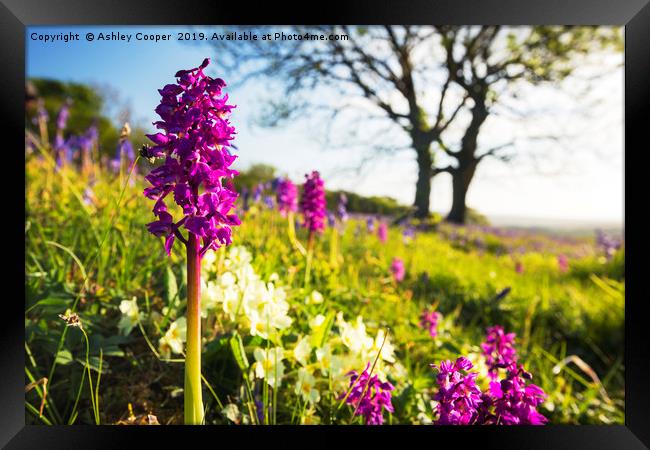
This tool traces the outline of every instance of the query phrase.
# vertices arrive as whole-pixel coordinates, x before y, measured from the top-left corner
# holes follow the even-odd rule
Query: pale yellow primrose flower
[[[217,255],[214,250],[210,249],[204,255],[201,262],[202,269],[207,272],[212,272],[216,270]]]
[[[320,417],[315,414],[316,412],[314,408],[310,406],[305,412],[301,419],[301,424],[304,425],[316,425],[320,423]]]
[[[310,304],[319,304],[323,303],[324,299],[321,293],[315,290],[313,290],[310,295],[305,298],[305,304],[309,305]]]
[[[317,360],[320,364],[320,370],[323,375],[326,376],[331,372],[332,379],[338,379],[344,372],[344,358],[332,354],[331,343],[327,343],[322,347],[316,350],[316,354]]]
[[[229,248],[228,257],[224,263],[226,269],[234,271],[238,268],[248,265],[252,260],[252,256],[248,250],[243,246],[234,246]]]
[[[170,353],[181,354],[183,351],[183,344],[186,340],[186,330],[187,330],[185,317],[181,317],[172,323],[164,336],[159,339],[159,347],[161,355],[166,358],[170,358]]]
[[[373,339],[366,334],[366,328],[362,316],[358,316],[355,325],[346,322],[343,318],[343,313],[339,312],[337,315],[337,323],[343,344],[350,349],[353,353],[358,354],[366,353],[372,349],[374,344]]]
[[[305,336],[298,340],[294,348],[293,353],[294,358],[303,366],[307,365],[312,349],[307,336]]]
[[[287,328],[291,325],[292,320],[288,315],[289,305],[286,301],[286,292],[281,288],[277,288],[271,283],[256,282],[254,285],[255,290],[248,289],[244,297],[244,310],[251,324],[251,335],[255,336],[258,335],[266,339],[270,333]]]
[[[257,378],[265,379],[271,387],[280,387],[285,368],[282,362],[284,358],[282,347],[276,347],[266,350],[268,349],[256,348],[254,351],[254,356],[256,361],[253,366]]]
[[[296,395],[300,395],[304,401],[308,402],[312,405],[320,401],[320,396],[319,391],[314,388],[315,383],[315,379],[313,375],[308,371],[304,368],[300,368],[298,372],[298,379],[295,387],[295,391]]]
[[[132,300],[124,300],[120,302],[119,308],[122,314],[122,316],[118,324],[119,333],[123,335],[128,335],[137,324],[139,317],[139,310],[137,305],[137,301],[136,297],[133,297]]]
[[[309,320],[309,326],[312,330],[318,328],[325,320],[325,316],[321,314],[319,314],[313,318]]]

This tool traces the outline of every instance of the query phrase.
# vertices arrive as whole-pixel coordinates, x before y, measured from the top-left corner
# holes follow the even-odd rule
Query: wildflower
[[[378,227],[377,234],[379,239],[381,243],[385,243],[387,241],[388,235],[388,228],[385,222],[380,222]]]
[[[118,324],[118,329],[122,335],[128,335],[134,327],[135,327],[139,320],[139,310],[136,297],[133,297],[132,300],[122,300],[119,306],[122,316]]]
[[[171,353],[180,354],[183,352],[183,344],[186,340],[187,326],[185,317],[181,317],[172,323],[163,337],[159,339],[159,347],[161,355],[168,359]]]
[[[214,271],[216,268],[217,256],[215,251],[207,251],[204,255],[202,259],[202,269],[208,271]]]
[[[297,199],[297,187],[292,183],[290,179],[287,178],[280,180],[277,186],[277,202],[278,208],[283,217],[287,215],[290,212],[296,212],[298,208]]]
[[[37,119],[40,121],[47,122],[49,119],[49,115],[46,109],[44,104],[44,100],[41,98],[39,98],[37,104]]]
[[[407,244],[414,240],[415,236],[415,229],[413,226],[407,225],[404,229],[402,233],[404,243]]]
[[[438,322],[441,318],[441,314],[433,310],[430,311],[426,310],[421,313],[420,327],[427,329],[431,337],[434,338],[437,336],[437,328]]]
[[[366,221],[367,232],[370,233],[374,232],[375,224],[375,218],[373,217],[368,217]]]
[[[502,327],[497,325],[487,329],[486,341],[480,345],[485,356],[490,378],[494,381],[497,377],[498,369],[507,367],[516,362],[517,358],[516,352],[514,345],[515,333],[505,333]]]
[[[312,330],[318,328],[325,320],[325,316],[321,314],[319,314],[313,318],[309,320],[309,326]]]
[[[336,224],[336,217],[334,213],[330,211],[327,211],[326,214],[328,224],[330,227],[334,227]]]
[[[339,356],[333,355],[330,343],[326,343],[320,348],[316,349],[316,358],[320,366],[320,370],[323,376],[327,376],[331,372],[333,380],[342,368],[342,364],[343,362]]]
[[[307,228],[310,233],[317,232],[321,233],[324,228],[324,221],[326,213],[325,209],[326,205],[324,185],[318,171],[314,171],[309,175],[305,175],[306,180],[304,184],[300,207],[304,217],[304,221],[303,226]]]
[[[65,129],[70,113],[71,99],[67,99],[61,107],[57,116],[56,123],[56,127],[59,132]]]
[[[496,424],[513,425],[542,425],[546,423],[548,419],[537,411],[537,407],[543,402],[546,397],[545,392],[539,387],[533,384],[528,384],[527,380],[532,379],[532,375],[524,370],[523,366],[512,363],[508,368],[508,373],[506,378],[500,382],[498,389],[491,389],[491,395],[495,406],[494,410],[494,414],[491,418]]]
[[[281,361],[284,359],[282,347],[275,347],[268,349],[256,348],[254,351],[254,356],[256,361],[253,368],[255,372],[255,376],[261,379],[265,379],[268,384],[272,387],[279,387],[281,384],[281,380],[284,375],[284,365]]]
[[[221,414],[233,423],[238,424],[241,422],[242,416],[236,404],[230,403],[221,410]]]
[[[606,234],[601,230],[596,230],[596,243],[599,248],[604,252],[608,260],[610,260],[616,252],[622,246],[621,241],[611,236]]]
[[[436,380],[439,388],[433,399],[437,401],[436,410],[438,418],[434,423],[440,425],[467,425],[474,424],[478,417],[478,409],[482,402],[481,392],[476,383],[477,372],[468,372],[473,366],[467,358],[461,356],[453,363],[448,360],[441,362],[439,366],[431,365],[433,369],[438,369]]]
[[[85,189],[82,198],[83,202],[87,205],[91,205],[95,203],[96,199],[92,186],[88,185]]]
[[[238,194],[222,183],[222,178],[233,178],[238,172],[229,168],[236,158],[228,150],[235,131],[226,117],[234,107],[227,104],[228,96],[219,97],[226,82],[219,78],[214,79],[205,75],[202,70],[210,63],[206,58],[198,68],[176,72],[177,84],[169,84],[159,91],[162,99],[156,110],[162,120],[153,124],[165,132],[146,135],[155,145],[149,149],[151,157],[165,157],[164,164],[145,177],[153,185],[144,191],[145,196],[155,201],[153,211],[159,220],[147,224],[148,231],[157,236],[164,236],[166,253],[170,254],[175,238],[182,238],[179,228],[183,227],[203,241],[201,253],[231,243],[232,227],[240,224],[239,218],[231,211]],[[183,216],[179,221],[174,221],[165,204],[165,198],[173,193],[173,200],[183,209]]]
[[[273,209],[275,206],[275,201],[273,196],[267,195],[265,196],[264,197],[264,202],[265,206],[269,209]]]
[[[296,395],[300,395],[304,401],[312,405],[318,403],[320,400],[320,394],[318,390],[314,388],[315,384],[315,378],[308,370],[304,368],[300,368],[298,371],[298,379],[295,386],[295,391]]]
[[[339,201],[337,205],[337,210],[338,218],[343,222],[344,222],[348,220],[347,205],[348,200],[346,195],[342,192],[339,196]]]
[[[250,331],[252,336],[259,336],[265,339],[276,330],[281,330],[290,326],[292,320],[288,315],[289,306],[286,300],[286,292],[281,288],[276,288],[272,282],[265,285],[262,281],[251,283],[244,293],[243,302],[243,308],[250,322]]]
[[[57,165],[59,167],[66,161],[70,160],[72,150],[69,142],[64,139],[63,133],[67,123],[70,113],[71,100],[67,99],[60,108],[56,121],[56,131],[54,147]]]
[[[568,262],[568,258],[563,254],[559,255],[558,254],[557,260],[559,269],[561,273],[563,273],[567,272],[569,267]]]
[[[293,355],[294,357],[301,365],[306,366],[308,362],[312,349],[308,337],[303,337],[298,340],[295,347],[294,346]]]
[[[305,298],[305,304],[319,304],[323,303],[324,299],[322,295],[319,291],[315,290],[313,290],[310,295]]]
[[[255,186],[255,187],[253,191],[252,199],[254,203],[259,203],[260,199],[261,200],[264,189],[264,184],[260,183]]]
[[[348,373],[350,377],[349,393],[345,399],[346,403],[355,407],[355,415],[364,417],[366,425],[379,425],[383,424],[383,408],[390,412],[395,412],[391,402],[391,392],[395,387],[389,382],[381,382],[376,374],[370,376],[368,371],[371,363],[367,363],[366,367],[360,375],[355,370]],[[339,399],[345,398],[345,394],[342,394]]]
[[[393,258],[390,269],[393,275],[393,277],[396,282],[400,282],[404,279],[405,273],[405,269],[403,260],[399,258]]]
[[[305,411],[301,418],[301,424],[304,425],[316,425],[320,423],[320,417],[316,415],[316,412],[313,406],[309,406]]]
[[[519,261],[516,261],[515,265],[515,269],[516,273],[521,274],[524,272],[523,264]]]
[[[83,328],[81,321],[77,313],[73,312],[69,309],[67,310],[66,310],[65,314],[59,314],[58,317],[65,321],[66,325],[66,326],[70,326],[77,327],[81,329]]]
[[[337,322],[342,342],[347,347],[355,354],[361,354],[362,352],[366,352],[373,348],[374,340],[367,335],[365,325],[362,316],[357,316],[356,324],[347,323],[343,318],[342,311],[337,314]]]
[[[114,172],[120,172],[124,166],[124,165],[131,166],[135,160],[135,152],[129,137],[131,133],[131,129],[128,123],[125,123],[121,131],[115,158],[111,162],[111,167]]]
[[[228,253],[228,257],[224,264],[225,268],[234,272],[238,271],[237,270],[249,265],[252,261],[252,256],[246,247],[242,246],[234,246],[229,249]]]

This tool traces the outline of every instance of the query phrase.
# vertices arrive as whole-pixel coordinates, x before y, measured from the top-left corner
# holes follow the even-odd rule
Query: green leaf
[[[330,311],[323,322],[313,333],[311,339],[311,345],[315,348],[319,348],[323,346],[333,324],[335,316],[335,311]]]
[[[27,311],[29,311],[36,307],[51,308],[55,308],[65,310],[70,304],[71,299],[68,297],[47,297],[43,299],[30,306]]]
[[[69,364],[74,360],[70,351],[66,349],[61,349],[58,354],[56,359],[56,363],[60,365],[65,365]]]
[[[175,300],[178,294],[178,286],[176,278],[171,268],[168,266],[166,271],[165,282],[165,292],[167,303],[170,304]]]
[[[244,346],[241,337],[236,331],[230,340],[231,348],[235,359],[241,371],[245,373],[249,366],[249,363],[246,356]]]

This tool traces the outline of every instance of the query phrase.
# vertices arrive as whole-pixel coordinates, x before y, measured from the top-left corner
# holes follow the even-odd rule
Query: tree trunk
[[[466,197],[468,189],[475,172],[480,159],[476,157],[477,143],[480,128],[488,116],[488,112],[485,106],[483,93],[483,97],[478,96],[474,97],[475,104],[471,111],[472,113],[472,118],[461,141],[461,148],[457,157],[458,163],[458,167],[452,174],[452,207],[446,219],[448,221],[454,223],[461,224],[465,223],[466,217]]]
[[[429,217],[429,213],[431,189],[432,159],[428,147],[424,148],[416,149],[418,154],[417,160],[418,166],[418,177],[416,185],[416,190],[414,204],[416,209],[415,213],[415,217],[420,219]]]
[[[476,169],[476,163],[475,163],[461,169],[452,173],[452,207],[446,219],[449,222],[460,224],[465,223],[467,210],[466,203],[466,197],[468,189]]]

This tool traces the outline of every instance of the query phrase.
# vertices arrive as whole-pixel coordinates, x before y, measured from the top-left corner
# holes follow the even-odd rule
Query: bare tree
[[[215,61],[242,81],[263,77],[280,83],[281,94],[270,105],[268,125],[276,125],[283,120],[299,117],[316,108],[334,109],[334,118],[342,105],[314,98],[315,88],[334,87],[346,96],[364,99],[366,118],[380,113],[392,132],[405,137],[418,165],[414,204],[416,217],[427,217],[430,210],[431,178],[441,173],[452,174],[453,204],[447,219],[454,222],[465,222],[466,195],[479,163],[486,157],[509,158],[501,151],[513,145],[510,141],[487,149],[479,148],[480,130],[496,104],[519,82],[536,83],[560,80],[570,74],[575,65],[574,57],[611,44],[620,44],[620,34],[614,29],[554,27],[510,28],[495,26],[471,27],[371,26],[317,26],[319,27],[244,28],[228,29],[227,32],[252,32],[259,37],[270,33],[273,39],[212,41],[218,56]],[[453,162],[445,166],[436,165],[437,151]],[[377,139],[372,147],[379,152],[386,151],[386,141]],[[452,129],[463,130],[458,143],[453,145]],[[360,115],[349,127],[354,129],[365,119]],[[322,40],[309,37],[320,34],[334,37]],[[289,39],[275,38],[275,33],[283,33]]]

